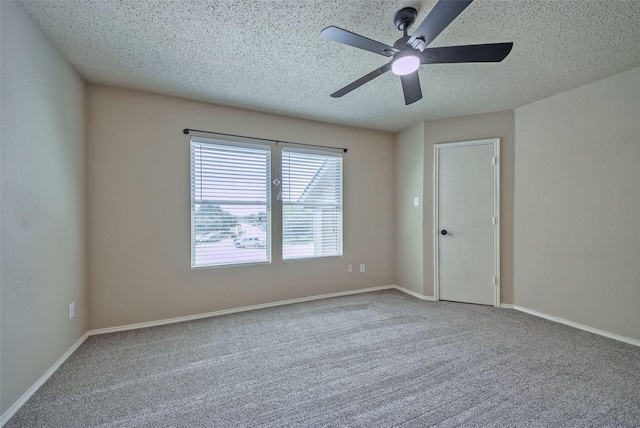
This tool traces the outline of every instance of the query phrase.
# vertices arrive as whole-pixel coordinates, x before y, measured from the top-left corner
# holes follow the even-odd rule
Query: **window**
[[[243,144],[225,141],[191,137],[191,267],[222,266],[251,263],[270,262],[270,147],[266,145]]]
[[[282,180],[282,213],[283,239],[282,258],[286,260],[334,256],[342,256],[342,158],[340,154],[283,147],[281,164]]]

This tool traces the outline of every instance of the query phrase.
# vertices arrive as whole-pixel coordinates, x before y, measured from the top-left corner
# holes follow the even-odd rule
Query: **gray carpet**
[[[424,302],[393,290],[311,302],[127,332],[90,337],[10,420],[6,427],[334,427],[438,426],[443,427],[640,427],[640,348],[527,315],[513,310],[445,302]]]

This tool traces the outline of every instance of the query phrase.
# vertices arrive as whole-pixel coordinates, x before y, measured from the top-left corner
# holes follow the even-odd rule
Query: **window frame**
[[[281,185],[282,198],[279,197],[281,217],[280,221],[281,225],[281,243],[280,254],[283,262],[292,262],[319,259],[325,259],[335,257],[344,257],[344,158],[343,154],[328,150],[303,148],[282,145],[279,154],[280,167],[279,170]],[[285,206],[294,206],[295,204],[284,202],[284,155],[285,151],[296,153],[335,158],[340,159],[339,168],[339,195],[337,245],[337,252],[334,254],[306,256],[285,257]]]
[[[190,139],[189,149],[190,191],[190,237],[191,269],[223,268],[245,266],[271,264],[273,249],[272,223],[273,209],[273,192],[271,188],[271,183],[273,172],[273,150],[271,144],[257,143],[234,138],[211,138],[192,135]],[[200,145],[223,146],[234,148],[256,149],[266,152],[266,169],[265,184],[266,196],[264,204],[267,217],[265,238],[266,242],[265,260],[237,261],[226,263],[202,264],[196,264],[196,241],[195,212],[194,207],[197,203],[194,197],[195,191],[195,182],[193,152],[194,144]],[[258,201],[249,201],[242,203],[226,200],[214,200],[208,201],[214,205],[222,205],[220,201],[226,205],[262,205],[262,201],[254,203]]]

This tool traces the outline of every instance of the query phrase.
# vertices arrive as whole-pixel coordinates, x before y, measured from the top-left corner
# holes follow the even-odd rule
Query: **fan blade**
[[[474,0],[440,0],[429,13],[407,42],[410,47],[414,41],[419,37],[424,38],[424,46],[428,46],[462,11]]]
[[[391,56],[395,53],[399,52],[399,50],[387,45],[334,26],[331,26],[324,29],[320,34],[322,38],[344,44],[365,50],[385,56]]]
[[[337,98],[342,96],[350,92],[366,83],[375,78],[383,74],[391,69],[391,64],[389,63],[383,66],[364,76],[341,89],[332,94],[331,93],[331,97]]]
[[[428,48],[423,51],[421,62],[424,64],[452,63],[496,62],[501,62],[510,52],[514,43],[511,42],[507,43],[502,43],[475,45],[452,46],[446,47]]]
[[[410,74],[400,76],[401,81],[406,105],[411,104],[421,99],[422,95],[418,71],[416,71]]]

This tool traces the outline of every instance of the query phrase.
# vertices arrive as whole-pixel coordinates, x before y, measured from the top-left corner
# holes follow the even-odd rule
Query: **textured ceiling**
[[[389,72],[337,100],[328,95],[384,64],[388,58],[319,38],[322,28],[334,25],[390,45],[402,35],[392,24],[393,12],[408,5],[418,8],[417,26],[435,4],[435,0],[416,2],[397,0],[350,0],[282,1],[240,0],[208,1],[20,0],[22,7],[87,81],[139,89],[220,104],[395,132],[419,121],[511,109],[640,65],[640,1],[612,0],[553,1],[475,0],[430,46],[514,42],[513,50],[503,62],[495,64],[445,64],[421,66],[420,75],[424,99],[406,107],[398,77]]]

